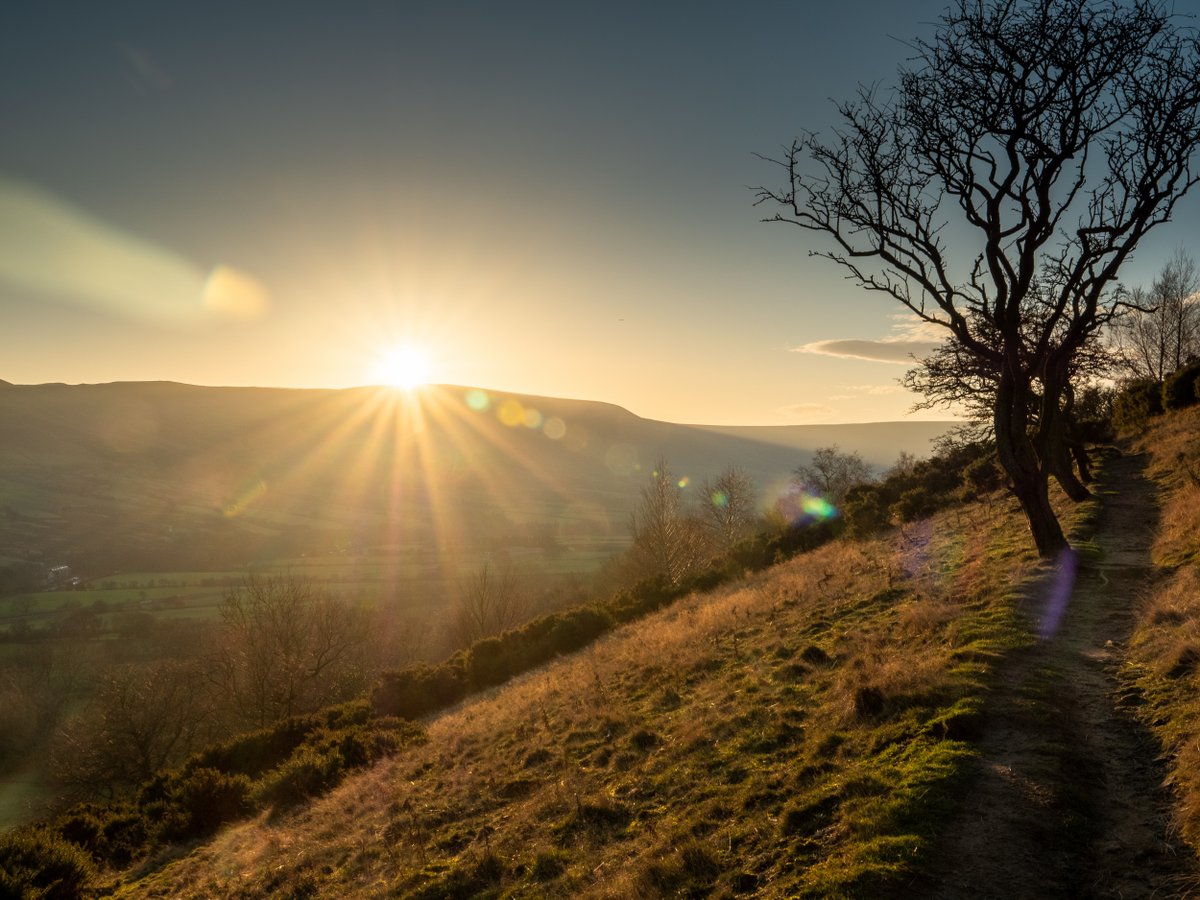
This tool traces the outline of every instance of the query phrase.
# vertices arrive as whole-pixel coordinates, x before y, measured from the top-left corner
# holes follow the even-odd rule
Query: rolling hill
[[[743,467],[768,499],[813,449],[833,443],[858,451],[873,465],[886,466],[903,449],[923,456],[949,423],[914,422],[756,429],[682,425],[643,419],[614,405],[492,392],[455,386],[430,386],[410,395],[382,388],[322,390],[204,387],[165,382],[82,385],[0,385],[0,567],[68,565],[83,576],[122,571],[219,570],[270,559],[403,546],[440,550],[489,541],[528,542],[533,531],[562,542],[588,536],[621,537],[645,476],[660,456],[695,487],[731,463]]]

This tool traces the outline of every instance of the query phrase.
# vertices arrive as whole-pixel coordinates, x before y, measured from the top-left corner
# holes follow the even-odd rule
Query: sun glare
[[[408,344],[393,347],[380,353],[371,371],[371,380],[375,383],[384,384],[403,389],[410,390],[425,384],[429,381],[431,365],[429,352],[423,348]]]

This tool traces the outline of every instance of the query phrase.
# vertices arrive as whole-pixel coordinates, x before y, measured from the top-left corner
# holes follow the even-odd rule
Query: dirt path
[[[1014,655],[1001,672],[980,746],[981,754],[961,807],[938,850],[932,881],[913,886],[914,894],[939,898],[1158,897],[1198,896],[1195,858],[1170,832],[1167,796],[1152,739],[1127,711],[1115,673],[1133,624],[1132,613],[1139,590],[1154,573],[1149,552],[1158,516],[1153,486],[1144,478],[1144,458],[1120,455],[1106,460],[1102,485],[1103,517],[1094,541],[1101,549],[1100,558],[1082,565],[1064,608],[1055,575],[1042,579],[1025,600],[1044,637],[1036,646]]]

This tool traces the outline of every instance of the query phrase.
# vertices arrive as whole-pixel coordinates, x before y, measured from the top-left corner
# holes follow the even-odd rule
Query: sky
[[[803,131],[827,132],[837,121],[832,101],[893,77],[913,35],[928,34],[944,1],[689,3],[217,2],[4,4],[0,21],[0,378],[15,383],[171,380],[198,384],[341,388],[379,381],[392,348],[407,345],[428,357],[424,377],[436,382],[615,403],[648,418],[704,424],[794,424],[902,419],[916,399],[898,387],[909,353],[930,341],[893,300],[857,289],[833,263],[808,255],[822,240],[791,226],[762,223],[752,187],[777,184],[775,169],[762,160]],[[1186,198],[1173,222],[1155,232],[1123,274],[1130,283],[1148,282],[1169,252],[1200,231],[1200,193]]]

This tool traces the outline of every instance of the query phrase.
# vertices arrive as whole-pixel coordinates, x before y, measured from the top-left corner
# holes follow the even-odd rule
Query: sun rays
[[[575,516],[568,512],[578,500],[559,474],[579,465],[596,464],[587,430],[515,398],[472,389],[428,385],[408,390],[374,387],[321,393],[261,424],[254,439],[257,445],[277,448],[235,483],[229,483],[219,507],[226,517],[290,515],[305,508],[336,529],[350,524],[354,546],[378,550],[397,564],[417,551],[427,566],[436,568],[472,547],[487,545],[485,531],[497,525]]]

